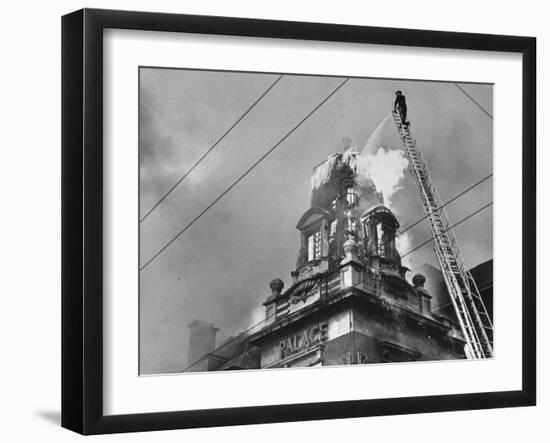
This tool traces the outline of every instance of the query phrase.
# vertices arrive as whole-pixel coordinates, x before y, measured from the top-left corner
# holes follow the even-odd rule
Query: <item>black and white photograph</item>
[[[550,121],[550,88],[541,85],[550,75],[550,29],[543,2],[464,1],[452,6],[428,0],[380,2],[234,1],[58,0],[47,2],[5,2],[2,28],[2,231],[2,421],[0,441],[73,443],[89,436],[95,442],[333,443],[347,440],[419,443],[544,442],[550,414],[549,352],[550,324],[545,317],[549,303],[550,227],[550,155],[545,155],[543,123]]]
[[[427,361],[492,359],[499,353],[493,306],[498,306],[499,294],[493,292],[493,84],[412,79],[342,77],[308,74],[247,72],[139,66],[139,270],[139,372],[140,376],[214,371],[251,370],[396,363],[417,365]]]

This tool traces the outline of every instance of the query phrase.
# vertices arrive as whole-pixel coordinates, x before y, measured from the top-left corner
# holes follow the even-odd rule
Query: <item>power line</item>
[[[490,118],[493,119],[493,116],[478,102],[464,89],[457,83],[455,81],[455,86],[461,91],[475,104]]]
[[[178,238],[185,232],[210,209],[229,192],[246,176],[270,154],[288,138],[292,134],[338,91],[349,81],[349,77],[347,77],[325,98],[317,105],[297,124],[282,138],[264,154],[253,164],[236,180],[210,204],[193,219],[145,263],[139,270],[141,271],[144,269]]]
[[[276,316],[276,311],[275,313],[267,317],[256,323],[238,335],[230,339],[211,352],[205,355],[195,362],[181,370],[180,372],[185,372],[192,367],[198,364],[204,360],[240,338],[245,334],[247,334],[252,330]],[[468,220],[480,212],[493,204],[491,201],[490,203],[480,208],[457,222],[443,231],[440,235]],[[425,241],[401,256],[401,259],[424,246],[435,239],[433,235],[431,238]],[[360,279],[359,281],[346,287],[345,289],[350,289],[364,282],[366,279]],[[469,190],[474,187],[470,187]],[[446,204],[451,203],[449,202],[445,203]],[[336,271],[334,274],[340,271]]]
[[[400,231],[397,235],[400,235],[404,233],[420,223],[421,222],[426,219],[432,214],[439,211],[448,205],[456,200],[460,197],[473,189],[493,176],[493,172],[489,174],[480,180],[464,190],[440,206],[436,210],[429,214],[423,217],[407,227]]]
[[[251,111],[269,92],[282,78],[284,75],[280,75],[246,110],[221,136],[183,175],[153,206],[140,220],[140,223],[144,221],[168,196],[214,149]]]
[[[442,234],[459,225],[469,219],[483,210],[494,204],[491,202],[475,211],[469,215],[460,220],[456,223],[442,231],[441,233],[434,237],[433,236],[422,243],[401,256],[401,258],[405,257],[413,252],[429,243],[434,240]]]

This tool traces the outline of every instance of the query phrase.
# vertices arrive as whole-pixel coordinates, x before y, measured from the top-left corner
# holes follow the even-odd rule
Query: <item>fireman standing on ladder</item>
[[[398,111],[400,115],[401,121],[404,126],[408,126],[410,124],[407,120],[407,108],[405,96],[401,93],[403,92],[399,90],[394,94],[396,94],[396,98],[394,104],[394,111]]]

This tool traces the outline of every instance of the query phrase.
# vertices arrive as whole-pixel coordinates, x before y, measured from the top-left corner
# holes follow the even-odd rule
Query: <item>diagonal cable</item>
[[[267,151],[253,164],[236,180],[201,212],[194,218],[181,230],[158,251],[138,270],[142,271],[152,262],[177,239],[184,233],[209,210],[220,200],[227,194],[258,165],[291,135],[338,91],[350,80],[347,76],[334,90],[317,105],[284,136],[273,146]]]
[[[424,246],[434,240],[438,237],[469,219],[485,209],[493,205],[493,202],[490,202],[467,216],[463,218],[449,227],[444,230],[437,236],[433,236],[404,254],[400,256],[402,258],[410,254],[420,248]]]
[[[141,224],[172,192],[218,145],[252,110],[269,92],[282,78],[284,75],[280,75],[247,109],[221,136],[184,174],[152,207],[140,220]]]
[[[493,176],[493,173],[490,174],[481,179],[461,192],[443,204],[438,207],[433,211],[429,214],[423,217],[400,231],[397,235],[398,236],[404,233],[420,223],[421,222],[426,219],[433,214],[439,212],[439,211],[453,202],[463,195],[470,191]]]
[[[493,116],[477,101],[463,88],[457,83],[455,81],[455,86],[461,91],[475,104],[490,118],[493,119]]]

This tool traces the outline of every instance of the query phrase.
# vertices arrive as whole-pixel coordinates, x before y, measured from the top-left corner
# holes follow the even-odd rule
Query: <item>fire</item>
[[[345,151],[341,154],[337,153],[328,157],[327,161],[321,164],[314,170],[311,181],[312,189],[315,190],[330,180],[332,172],[336,166],[346,165],[355,173],[358,186],[371,189],[373,185],[382,196],[385,205],[391,209],[392,196],[402,188],[401,181],[404,177],[404,173],[408,165],[408,161],[403,151],[399,149],[391,150],[382,146],[382,131],[390,116],[388,115],[382,120],[369,137],[362,151],[358,152],[357,146],[351,146],[351,140],[347,137],[344,142]]]

